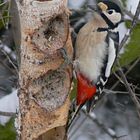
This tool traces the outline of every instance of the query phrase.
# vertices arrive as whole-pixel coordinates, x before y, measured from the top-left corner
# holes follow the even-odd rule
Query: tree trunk
[[[13,17],[13,26],[17,31],[13,32],[17,35],[15,36],[16,41],[18,37],[17,46],[21,45],[20,46],[19,76],[19,98],[20,106],[19,113],[17,121],[19,126],[18,127],[18,132],[20,140],[30,140],[34,139],[49,140],[63,140],[65,136],[65,126],[67,121],[69,106],[70,105],[69,94],[71,86],[71,81],[72,73],[71,66],[68,65],[63,68],[65,69],[59,68],[64,62],[60,49],[64,47],[67,51],[69,58],[72,58],[72,47],[69,29],[68,13],[67,4],[67,0],[17,0],[14,2],[12,1],[12,11],[13,15],[17,14],[18,10],[18,15]],[[19,23],[17,28],[17,23]],[[45,133],[42,137],[41,135]],[[19,19],[19,22],[16,20]]]

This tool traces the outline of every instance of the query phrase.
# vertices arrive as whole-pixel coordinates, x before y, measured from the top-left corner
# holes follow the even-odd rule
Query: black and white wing
[[[109,40],[108,45],[108,57],[105,73],[105,77],[108,78],[110,76],[111,72],[111,70],[118,54],[119,42],[119,32],[109,32],[108,35],[108,42]]]
[[[118,54],[119,42],[119,32],[113,32],[109,31],[107,36],[106,41],[108,45],[107,48],[108,46],[107,50],[108,52],[106,55],[104,62],[104,66],[102,67],[102,71],[100,77],[98,78],[97,87],[98,88],[100,93],[102,93],[103,88],[107,81],[111,73],[112,68],[114,63],[116,59]]]

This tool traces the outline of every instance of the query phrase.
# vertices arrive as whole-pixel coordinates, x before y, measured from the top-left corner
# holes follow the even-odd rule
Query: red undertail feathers
[[[90,99],[96,94],[96,86],[90,84],[90,81],[89,83],[88,79],[85,78],[82,74],[78,73],[77,74],[77,105],[82,105],[83,104]]]

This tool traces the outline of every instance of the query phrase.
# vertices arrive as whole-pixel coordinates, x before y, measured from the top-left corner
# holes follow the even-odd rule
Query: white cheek
[[[103,12],[108,18],[109,19],[110,19],[112,23],[117,23],[121,21],[121,14],[119,13],[115,13],[111,14],[111,15],[105,12]]]
[[[121,14],[119,13],[115,13],[110,17],[112,22],[115,23],[117,23],[121,21]]]

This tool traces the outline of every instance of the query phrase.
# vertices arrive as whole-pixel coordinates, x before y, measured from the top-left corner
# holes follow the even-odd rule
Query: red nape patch
[[[88,100],[90,99],[95,95],[96,91],[96,86],[91,85],[89,81],[82,75],[81,74],[77,74],[77,81],[78,79],[77,84],[77,105],[79,105],[83,104]]]

